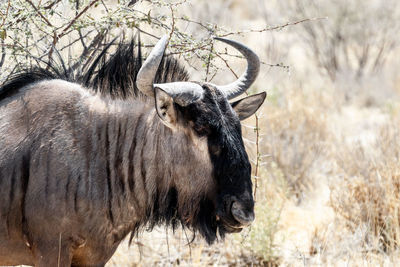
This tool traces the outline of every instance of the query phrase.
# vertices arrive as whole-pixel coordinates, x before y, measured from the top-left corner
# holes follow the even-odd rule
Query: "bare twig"
[[[186,22],[195,24],[203,28],[209,32],[213,33],[217,27],[216,26],[216,25],[209,23],[207,25],[201,22],[196,21],[192,20],[189,18],[185,16],[184,17],[180,17],[179,19]]]
[[[139,31],[139,32],[152,37],[158,39],[160,39],[160,37],[157,37],[157,36],[145,31],[141,29],[137,26],[135,26],[133,27]]]
[[[169,3],[166,5],[171,6],[177,6],[187,3],[187,0],[181,0],[183,1],[178,1],[174,3]],[[161,6],[165,5],[165,2],[163,1],[157,1],[153,0],[152,3],[153,4]]]
[[[208,81],[209,69],[212,55],[213,51],[214,44],[213,42],[211,43],[210,52],[208,56],[206,70],[206,76],[205,80],[206,82]]]
[[[85,51],[86,49],[87,51],[87,47],[86,44],[84,40],[84,38],[80,29],[78,29],[79,39]],[[78,15],[78,11],[80,7],[80,1],[78,0],[76,0],[75,10],[75,14],[76,16]]]
[[[218,54],[215,55],[222,60],[225,64],[226,66],[231,72],[235,77],[237,80],[239,77],[230,66],[228,62],[223,57]]]
[[[62,31],[58,37],[59,38],[63,37],[66,33],[67,31],[76,21],[80,17],[91,7],[100,0],[92,0],[82,11],[73,18],[70,22]]]
[[[182,45],[175,44],[170,46],[171,47],[175,48],[179,47],[183,47],[181,49],[175,52],[172,52],[167,55],[177,55],[184,54],[189,52],[193,52],[197,50],[203,50],[210,45],[207,42],[207,44],[201,45],[193,48],[187,49]]]
[[[326,17],[321,18],[319,17],[315,18],[308,18],[292,22],[288,22],[284,24],[280,25],[273,26],[267,27],[260,29],[252,30],[245,30],[233,32],[229,32],[225,34],[219,35],[219,37],[226,37],[232,35],[239,35],[247,33],[259,33],[269,31],[277,30],[281,30],[287,27],[310,21],[313,21],[327,19]]]
[[[101,2],[107,13],[109,12],[109,10],[107,6],[104,2],[105,1],[101,0]]]
[[[31,5],[38,14],[48,25],[48,26],[53,27],[53,26],[49,21],[31,1],[32,0],[24,0],[27,2]]]
[[[49,52],[49,63],[50,63],[52,59],[52,55],[55,47],[59,39],[61,38],[68,33],[69,28],[75,23],[78,18],[82,16],[85,12],[97,2],[100,0],[92,0],[88,5],[71,20],[67,26],[63,29],[59,35],[57,34],[56,30],[54,31],[53,36],[53,40],[52,45]],[[29,1],[31,0],[26,0]]]
[[[48,64],[46,69],[48,69],[49,68],[51,64],[50,64],[52,60],[52,55],[57,42],[59,38],[58,37],[56,31],[54,31],[53,34],[53,39],[52,46],[50,48],[48,55]]]
[[[1,45],[2,43],[1,50],[1,54],[0,65],[0,69],[1,69],[4,63],[6,54],[4,43],[4,40],[1,40]]]
[[[172,22],[171,29],[169,39],[171,40],[172,37],[174,33],[175,29],[175,23],[174,10],[172,6],[171,5],[169,6],[171,13]]]
[[[254,175],[254,199],[256,202],[257,196],[257,192],[259,175],[260,159],[261,154],[260,153],[260,146],[259,148],[260,142],[260,137],[259,118],[257,111],[254,115],[255,119],[255,125],[254,130],[256,134],[256,139],[255,143],[256,147],[256,159]]]
[[[11,4],[11,0],[8,0],[8,3],[5,15],[4,15],[2,23],[0,26],[1,29],[2,25],[3,27],[7,19],[9,10]]]
[[[43,8],[47,10],[50,9],[56,4],[62,0],[55,0],[54,2]]]

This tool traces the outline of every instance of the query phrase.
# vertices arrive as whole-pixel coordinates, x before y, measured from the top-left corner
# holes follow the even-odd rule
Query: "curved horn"
[[[218,37],[213,38],[228,44],[232,46],[236,49],[245,57],[247,61],[247,65],[248,65],[246,70],[236,81],[231,83],[227,85],[219,86],[215,86],[222,92],[223,92],[228,99],[231,99],[243,93],[250,87],[257,77],[259,72],[260,66],[260,61],[258,57],[251,49],[244,45],[238,42],[231,40]]]
[[[159,88],[166,92],[170,96],[172,97],[174,101],[181,106],[186,106],[202,98],[204,90],[199,84],[191,82],[174,82],[170,83],[154,84],[154,88]]]
[[[146,95],[150,96],[154,96],[153,84],[155,76],[167,45],[168,43],[168,36],[164,35],[157,43],[145,61],[137,74],[136,85],[139,90]]]

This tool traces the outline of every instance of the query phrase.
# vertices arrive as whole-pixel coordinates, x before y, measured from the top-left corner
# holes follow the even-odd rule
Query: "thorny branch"
[[[46,9],[48,9],[46,10],[50,9],[55,5],[61,1],[62,0],[55,0],[54,2],[43,8]]]
[[[208,56],[206,70],[206,76],[205,80],[207,83],[208,79],[209,71],[211,60],[213,49],[214,47],[212,42],[210,49],[210,52]]]
[[[174,33],[175,29],[175,21],[174,10],[172,6],[169,6],[171,14],[172,21],[171,30],[169,37],[169,39],[171,39]]]
[[[100,0],[92,0],[80,13],[73,18],[70,22],[62,31],[58,38],[60,38],[66,34],[68,29],[76,22],[76,20],[80,18],[83,14],[87,12],[87,10],[99,1]]]
[[[100,0],[92,0],[86,7],[71,20],[67,26],[63,29],[59,35],[57,34],[56,29],[53,34],[53,40],[51,48],[50,46],[49,57],[49,63],[50,63],[52,59],[52,55],[58,41],[61,38],[65,35],[69,33],[68,31],[71,26],[75,23],[77,19],[87,12],[87,10],[91,7],[97,2]],[[30,0],[26,0],[28,1]]]
[[[7,8],[6,10],[6,14],[5,12],[4,16],[0,10],[0,14],[3,18],[2,25],[1,23],[0,28],[3,27],[7,19],[9,10],[10,9],[11,1],[12,0],[8,0]]]
[[[81,29],[78,29],[79,39],[84,49],[84,51],[88,49],[87,48],[85,41],[85,38],[83,37]],[[80,7],[80,1],[78,0],[76,0],[75,10],[75,14],[76,16],[78,15],[78,11]]]
[[[1,49],[1,53],[0,66],[0,71],[4,63],[6,54],[5,50],[5,46],[3,44],[4,44],[4,40],[1,40],[1,45],[2,43]]]
[[[327,19],[326,17],[322,18],[318,17],[316,18],[308,18],[292,22],[288,22],[284,24],[280,25],[273,26],[267,27],[261,29],[253,30],[245,30],[233,32],[229,32],[221,35],[218,37],[226,37],[232,35],[240,35],[250,33],[260,33],[268,31],[272,31],[276,30],[279,31],[289,26],[293,26],[298,24],[311,21],[315,21],[320,20]]]
[[[259,170],[261,161],[260,144],[260,136],[259,119],[259,115],[257,112],[254,114],[255,120],[255,125],[254,130],[256,134],[256,139],[255,143],[256,149],[256,156],[255,169],[253,179],[254,177],[254,199],[256,202],[257,198],[257,193],[259,174]]]
[[[24,0],[29,3],[40,17],[51,27],[53,27],[53,26],[49,21],[38,9],[30,0]]]

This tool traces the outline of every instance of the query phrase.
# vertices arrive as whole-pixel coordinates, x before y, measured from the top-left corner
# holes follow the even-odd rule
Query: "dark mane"
[[[43,69],[45,68],[34,67],[34,68],[14,74],[0,87],[0,101],[6,98],[11,96],[16,93],[22,88],[30,84],[34,83],[38,81],[49,79],[54,79],[61,78],[56,72]],[[64,77],[61,79],[66,79]]]
[[[75,82],[102,94],[117,98],[136,97],[141,94],[135,86],[135,81],[139,70],[142,65],[142,58],[140,44],[138,46],[133,40],[129,43],[119,43],[115,52],[110,55],[106,53],[112,45],[114,41],[111,42],[102,50],[91,64],[87,64],[91,59],[81,63],[83,65],[90,65],[82,72],[72,71],[65,68],[64,64],[56,64],[54,61],[48,64],[46,68],[36,66],[19,72],[11,76],[0,88],[0,100],[4,99],[16,93],[25,86],[42,80],[59,79]],[[160,83],[176,81],[187,81],[189,76],[184,67],[173,57],[164,57],[157,72],[155,79],[155,83]],[[137,52],[135,52],[135,47],[137,47]]]

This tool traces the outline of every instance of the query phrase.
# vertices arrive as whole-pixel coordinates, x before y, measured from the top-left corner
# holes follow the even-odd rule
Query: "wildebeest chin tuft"
[[[251,167],[243,142],[240,121],[249,117],[260,107],[266,97],[265,93],[253,95],[231,103],[228,101],[245,92],[255,80],[259,71],[259,58],[246,46],[231,40],[215,38],[238,49],[246,58],[248,65],[244,74],[231,84],[221,86],[203,82],[190,82],[188,73],[175,58],[163,56],[168,42],[168,38],[162,37],[143,63],[140,43],[118,44],[114,53],[108,53],[113,44],[109,44],[97,57],[82,63],[83,69],[73,70],[51,64],[45,68],[35,67],[13,75],[0,89],[0,265],[77,266],[103,266],[111,257],[122,240],[130,233],[131,239],[143,229],[151,230],[158,225],[167,225],[173,229],[184,227],[202,235],[209,244],[228,233],[239,232],[254,220],[254,203],[252,194]]]

